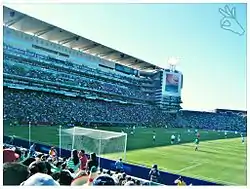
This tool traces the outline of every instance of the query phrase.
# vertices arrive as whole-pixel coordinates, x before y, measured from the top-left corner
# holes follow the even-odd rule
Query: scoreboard
[[[173,96],[180,97],[181,95],[181,91],[183,84],[183,77],[181,72],[177,72],[165,71],[164,69],[163,73],[162,86],[162,96]]]

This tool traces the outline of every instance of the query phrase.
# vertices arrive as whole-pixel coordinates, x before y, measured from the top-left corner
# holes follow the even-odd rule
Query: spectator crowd
[[[246,132],[247,126],[247,116],[245,115],[241,115],[233,113],[221,113],[209,112],[189,111],[181,111],[181,113],[179,113],[178,120],[179,126],[184,126],[188,128],[204,129],[211,130],[218,130],[235,131]]]
[[[134,178],[126,174],[122,169],[122,165],[119,165],[119,170],[114,171],[104,170],[99,166],[98,159],[95,153],[90,154],[89,159],[85,154],[84,150],[76,151],[78,150],[72,150],[71,157],[65,158],[59,158],[55,149],[52,147],[49,153],[45,154],[34,152],[35,145],[34,144],[28,149],[30,150],[8,145],[4,145],[3,156],[3,185],[10,185],[33,186],[87,186],[110,185],[130,186],[135,185],[139,186],[142,185],[149,185],[150,181],[144,181]],[[158,170],[153,167],[149,174],[149,179],[153,181],[158,182],[156,174],[159,176]]]
[[[71,97],[43,92],[35,91],[26,91],[4,88],[4,118],[8,120],[16,120],[22,122],[33,122],[62,123],[67,123],[72,121],[81,123],[86,122],[117,122],[124,123],[153,124],[170,122],[172,117],[166,113],[161,114],[160,110],[153,106],[136,105],[128,104],[121,104],[117,103],[86,99],[77,97]]]
[[[204,112],[181,111],[176,117],[166,112],[164,112],[154,106],[150,106],[126,104],[87,99],[76,97],[69,97],[45,92],[10,89],[4,88],[4,97],[3,102],[4,108],[4,119],[9,120],[23,122],[63,124],[72,122],[77,123],[103,122],[108,123],[131,123],[138,124],[142,126],[152,126],[163,127],[167,126],[172,127],[180,127],[203,129],[210,129],[246,132],[247,118],[248,117],[236,114],[228,114]]]

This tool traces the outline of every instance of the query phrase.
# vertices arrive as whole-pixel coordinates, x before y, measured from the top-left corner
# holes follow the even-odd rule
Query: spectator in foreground
[[[110,186],[114,186],[115,184],[115,183],[114,179],[110,176],[104,175],[106,176],[100,176],[96,178],[93,182],[93,186],[105,186],[103,185]]]
[[[81,186],[87,183],[88,181],[89,175],[85,172],[81,172],[81,175],[79,175],[71,182],[71,186]]]
[[[94,165],[97,169],[99,162],[98,164],[98,160],[97,157],[95,153],[91,153],[93,154],[90,154],[90,158],[87,163],[87,169],[89,172]]]
[[[134,186],[136,184],[132,181],[127,181],[129,182],[126,182],[124,186]]]
[[[124,168],[123,167],[123,163],[121,158],[117,161],[116,161],[115,165],[116,171],[121,172],[119,173],[123,172]]]
[[[30,157],[27,158],[21,162],[23,163],[21,164],[28,166],[33,162],[37,160],[36,159],[32,157],[28,158]]]
[[[47,174],[48,172],[47,167],[45,162],[41,161],[36,161],[32,162],[29,166],[28,169],[30,173],[30,176],[35,174],[38,173],[42,173]]]
[[[159,183],[160,179],[160,174],[158,170],[158,166],[157,165],[153,165],[152,168],[149,173],[149,177],[150,181],[154,182]]]
[[[93,166],[90,171],[90,173],[88,176],[86,172],[82,172],[81,176],[80,176],[76,178],[72,181],[71,186],[83,186],[81,185],[91,186],[95,178],[98,177],[99,173],[98,175],[97,168],[94,166]]]
[[[58,178],[59,177],[57,181],[58,181],[60,185],[63,185],[70,186],[72,181],[73,181],[73,177],[69,171],[67,170],[62,170],[59,174]]]
[[[14,150],[10,149],[4,149],[3,152],[3,163],[10,162],[14,162],[18,160],[20,156],[16,153],[15,152]]]
[[[85,152],[86,151],[82,150],[79,152],[80,166],[80,170],[86,170],[86,166],[88,159],[86,155],[85,156]]]
[[[3,163],[3,185],[19,185],[28,178],[29,175],[28,168],[27,166],[20,164],[22,163],[13,162]]]
[[[58,155],[56,150],[55,147],[51,147],[50,152],[49,150],[49,155],[53,160],[57,158]]]
[[[36,149],[35,148],[36,146],[34,142],[30,147],[29,152],[29,156],[32,157],[35,155],[35,151]]]
[[[176,184],[178,185],[176,186],[186,186],[186,184],[183,179],[184,178],[180,177],[173,182]]]
[[[126,173],[124,173],[118,177],[119,181],[119,185],[123,185],[122,184],[126,179]]]
[[[30,177],[25,181],[22,184],[21,182],[21,186],[60,186],[58,182],[56,181],[50,176],[46,174],[42,173],[37,173],[35,174]]]
[[[80,161],[78,157],[78,153],[77,150],[74,149],[73,151],[72,149],[71,156],[67,161],[67,167],[68,169],[72,169],[73,171],[74,172],[75,172],[79,169],[80,165]]]

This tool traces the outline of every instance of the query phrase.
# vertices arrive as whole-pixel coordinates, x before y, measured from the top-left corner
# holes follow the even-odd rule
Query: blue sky
[[[105,45],[142,59],[162,67],[167,67],[167,59],[172,56],[180,57],[180,63],[176,68],[184,73],[184,83],[182,93],[183,109],[210,110],[217,108],[240,109],[246,110],[246,33],[240,36],[234,32],[220,28],[220,21],[224,16],[219,12],[219,8],[224,8],[226,4],[113,4],[81,4],[7,4],[7,6],[60,27],[67,30]],[[230,8],[235,7],[236,17],[239,24],[246,30],[246,4],[228,4]],[[236,31],[238,26],[230,20],[232,30]]]

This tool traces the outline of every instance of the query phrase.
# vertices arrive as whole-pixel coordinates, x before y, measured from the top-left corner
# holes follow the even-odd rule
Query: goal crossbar
[[[115,138],[128,135],[126,133],[122,133],[111,131],[100,130],[85,128],[77,127],[73,127],[75,128],[66,129],[62,130],[62,135],[65,134],[67,134],[79,136],[83,135],[84,136],[88,136],[89,138],[93,138],[98,140],[99,139],[104,139],[102,140]]]

